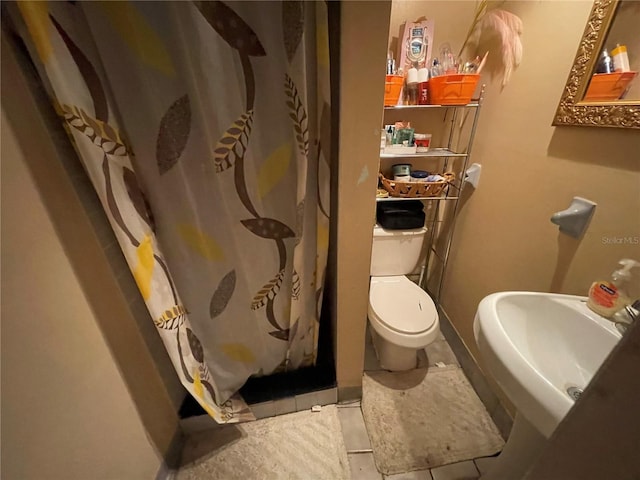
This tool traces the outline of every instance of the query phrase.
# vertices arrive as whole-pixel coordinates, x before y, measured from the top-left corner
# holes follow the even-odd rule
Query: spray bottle
[[[597,281],[592,284],[589,290],[587,305],[590,309],[602,316],[608,318],[631,302],[626,291],[626,286],[631,279],[631,269],[635,267],[640,267],[640,262],[630,259],[623,259],[618,262],[623,267],[613,272],[611,281]]]

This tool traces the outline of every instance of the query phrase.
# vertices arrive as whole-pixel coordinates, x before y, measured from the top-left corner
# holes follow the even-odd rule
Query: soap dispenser
[[[623,308],[631,302],[626,292],[626,285],[631,279],[631,269],[635,267],[640,267],[640,262],[630,259],[623,259],[618,262],[623,267],[613,272],[611,281],[597,281],[592,284],[589,290],[587,305],[593,311],[604,317],[609,318],[619,310]]]

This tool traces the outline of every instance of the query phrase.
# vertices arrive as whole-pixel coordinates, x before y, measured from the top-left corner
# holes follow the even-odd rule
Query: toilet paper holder
[[[587,199],[580,197],[574,197],[568,209],[554,213],[549,220],[559,226],[559,231],[575,238],[580,238],[584,233],[595,211],[597,204]]]

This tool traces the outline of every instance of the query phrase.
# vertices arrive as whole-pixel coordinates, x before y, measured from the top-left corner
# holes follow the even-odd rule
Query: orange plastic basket
[[[480,77],[480,74],[451,74],[449,75],[444,75],[431,78],[428,83],[428,89],[429,103],[436,105],[463,105],[470,102]]]
[[[629,84],[636,76],[638,72],[613,72],[615,73],[595,74],[593,75],[583,101],[613,101],[618,100],[625,91]]]
[[[397,105],[400,96],[404,81],[404,77],[400,75],[386,75],[385,85],[384,106],[393,106]]]

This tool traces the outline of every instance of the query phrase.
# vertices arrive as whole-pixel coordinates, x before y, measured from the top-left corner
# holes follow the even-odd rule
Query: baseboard
[[[175,477],[176,470],[175,469],[171,469],[167,466],[165,462],[163,462],[159,469],[157,474],[156,475],[155,480],[173,480]]]
[[[360,400],[362,397],[362,386],[354,386],[350,387],[338,387],[337,396],[338,402],[341,403],[348,402],[356,400]]]
[[[248,405],[257,420],[270,417],[296,412],[308,410],[315,405],[323,406],[337,403],[338,399],[338,393],[336,387],[325,389],[258,403],[253,403]],[[209,415],[199,415],[186,418],[180,419],[180,425],[185,435],[190,435],[198,432],[211,430],[223,427],[225,424],[219,424],[212,419]]]
[[[181,428],[178,428],[175,433],[173,438],[163,457],[164,457],[163,461],[156,475],[156,480],[172,480],[174,477],[177,470],[180,466],[182,452],[185,442],[185,437]]]
[[[490,386],[475,359],[443,309],[439,306],[438,310],[441,330],[444,336],[457,358],[461,367],[478,396],[485,406],[500,433],[505,440],[507,439],[511,430],[513,424],[513,420],[509,413],[501,403],[499,399]]]

